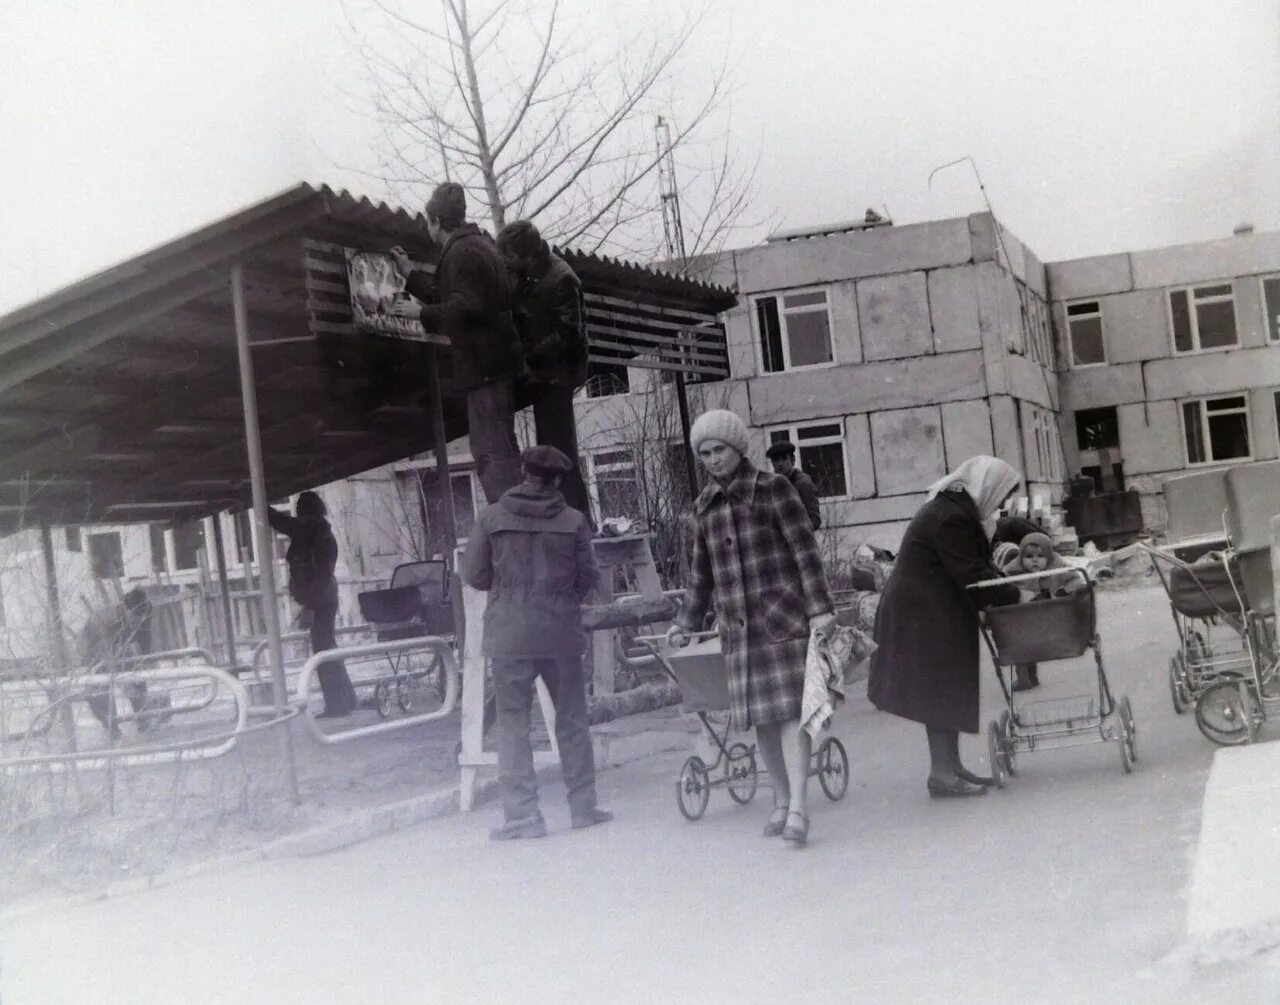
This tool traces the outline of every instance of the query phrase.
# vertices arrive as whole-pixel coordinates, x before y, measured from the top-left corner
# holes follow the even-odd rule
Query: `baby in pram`
[[[1018,583],[1022,601],[1043,599],[1055,596],[1059,597],[1078,592],[1087,586],[1082,576],[1068,574],[1054,574],[1054,569],[1068,569],[1067,563],[1054,551],[1051,539],[1044,533],[1034,532],[1025,535],[1017,546],[1002,544],[997,546],[993,556],[997,565],[1008,576],[1045,572],[1039,579],[1025,580]],[[1012,691],[1024,691],[1039,686],[1037,664],[1019,664],[1014,667],[1015,674]]]

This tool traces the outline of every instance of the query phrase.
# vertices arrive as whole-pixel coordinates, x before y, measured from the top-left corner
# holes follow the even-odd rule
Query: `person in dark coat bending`
[[[581,282],[571,267],[549,248],[532,222],[523,220],[506,225],[497,237],[497,245],[514,280],[514,314],[528,369],[527,383],[532,392],[536,442],[557,447],[574,465],[564,477],[561,488],[568,505],[590,517],[588,495],[580,470],[573,392],[587,381],[588,348],[585,325],[585,308]]]
[[[594,764],[582,665],[585,644],[580,607],[598,579],[588,523],[582,513],[568,507],[558,485],[571,468],[570,460],[556,448],[541,444],[522,453],[523,481],[479,514],[458,571],[466,584],[489,593],[483,624],[483,652],[491,660],[496,696],[499,739],[498,766],[505,823],[489,833],[494,841],[545,836],[546,825],[540,811],[530,735],[530,716],[536,678],[542,676],[555,706],[555,728],[573,828],[583,828],[610,821],[613,815],[597,805]]]
[[[291,538],[286,557],[289,572],[289,594],[304,610],[313,653],[336,648],[336,619],[338,608],[338,592],[335,571],[338,552],[336,540],[326,518],[327,510],[320,496],[311,490],[300,494],[295,505],[295,515],[271,508],[266,512],[272,529]],[[356,707],[356,696],[344,663],[340,660],[332,660],[321,664],[316,670],[324,700],[324,718],[349,715]]]
[[[979,605],[1017,603],[1020,591],[1011,583],[973,593],[966,585],[1002,577],[992,563],[988,531],[984,525],[1019,485],[1020,475],[998,458],[977,455],[929,487],[929,497],[907,527],[893,571],[888,579],[877,611],[875,637],[879,647],[873,657],[867,691],[871,702],[882,710],[925,725],[931,765],[926,788],[933,797],[982,795],[993,779],[968,772],[959,759],[959,732],[977,733],[979,724]]]
[[[438,331],[451,340],[456,380],[467,390],[468,431],[471,450],[487,501],[493,503],[520,481],[519,449],[514,429],[514,381],[525,372],[523,353],[512,313],[510,281],[493,239],[465,219],[466,203],[464,190],[456,183],[446,182],[438,186],[424,208],[430,237],[441,247],[434,278],[424,271],[415,270],[403,249],[391,249],[397,268],[406,279],[405,290],[420,303],[396,304],[396,314],[418,317],[429,331]]]
[[[789,441],[771,443],[765,454],[775,472],[787,478],[796,490],[810,519],[814,531],[821,527],[821,515],[818,492],[815,484],[810,476],[795,466],[796,445]]]
[[[694,503],[696,533],[685,598],[667,637],[671,645],[686,645],[689,632],[701,629],[707,609],[713,602],[727,673],[731,725],[737,729],[753,728],[774,789],[774,807],[763,834],[804,845],[808,835],[807,792],[811,739],[799,721],[810,637],[824,634],[834,621],[834,608],[810,521],[794,488],[786,478],[757,470],[746,456],[748,433],[739,416],[727,410],[710,410],[693,422],[689,441],[711,478]]]

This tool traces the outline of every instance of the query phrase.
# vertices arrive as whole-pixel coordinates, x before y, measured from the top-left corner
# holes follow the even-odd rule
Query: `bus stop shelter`
[[[447,442],[466,434],[465,396],[451,381],[446,339],[431,335],[413,340],[357,332],[345,264],[349,251],[380,252],[398,244],[428,270],[435,253],[423,216],[326,188],[302,184],[0,317],[0,534],[42,527],[50,566],[49,526],[76,524],[189,521],[252,503],[261,541],[274,540],[266,524],[267,502],[432,450],[447,486]],[[590,354],[594,362],[673,370],[684,380],[723,380],[729,373],[723,325],[717,316],[737,301],[732,291],[622,261],[571,251],[560,252],[581,276],[587,301]],[[265,603],[275,704],[283,710],[286,700],[278,611]],[[263,592],[276,597],[271,551],[261,565]],[[50,577],[50,607],[57,609],[56,578]],[[218,556],[225,595],[225,564]]]

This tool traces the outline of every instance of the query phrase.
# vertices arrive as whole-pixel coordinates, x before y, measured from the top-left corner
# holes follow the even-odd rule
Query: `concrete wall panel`
[[[973,253],[967,220],[963,218],[912,225],[889,227],[743,249],[735,254],[739,287],[744,294],[771,291],[893,273],[960,265],[971,261]]]
[[[947,470],[952,471],[970,457],[982,454],[993,454],[992,434],[989,408],[985,400],[942,404],[941,409]]]
[[[1280,346],[1208,353],[1154,361],[1146,364],[1146,384],[1149,397],[1153,399],[1178,398],[1235,391],[1256,386],[1280,385]]]
[[[1280,270],[1280,233],[1263,233],[1131,253],[1133,279],[1135,288],[1172,286]]]
[[[1144,400],[1142,365],[1135,363],[1066,371],[1059,375],[1061,394],[1061,407],[1064,412]]]
[[[1185,467],[1185,450],[1177,404],[1171,401],[1122,405],[1118,409],[1121,454],[1126,476],[1180,470]]]
[[[1262,347],[1269,344],[1261,284],[1255,276],[1235,280],[1233,287],[1236,301],[1235,310],[1238,336],[1241,345],[1245,347]]]
[[[1280,458],[1280,444],[1277,437],[1277,425],[1276,388],[1255,388],[1250,393],[1251,443],[1253,457],[1257,460],[1268,460]]]
[[[913,407],[930,403],[981,398],[985,393],[981,354],[975,351],[903,360],[771,375],[743,383],[750,388],[752,424],[765,424],[807,420],[854,413]]]
[[[870,425],[878,492],[882,495],[893,495],[922,490],[929,484],[946,473],[946,461],[942,436],[941,410],[935,406],[921,408],[872,413]]]
[[[828,288],[828,300],[830,305],[834,358],[839,364],[858,363],[864,360],[856,284],[852,282],[836,283]]]
[[[869,421],[868,415],[864,414],[849,415],[845,420],[846,460],[849,466],[848,475],[848,487],[850,496],[855,499],[867,498],[875,495],[877,490]]]
[[[729,358],[731,378],[747,378],[755,376],[758,370],[755,342],[757,335],[752,315],[753,309],[744,301],[737,307],[726,312],[722,316],[725,325],[727,350]]]
[[[1005,361],[1009,382],[1009,392],[1013,397],[1034,403],[1046,409],[1055,410],[1057,397],[1056,376],[1028,358],[1020,356],[1011,356]]]
[[[933,337],[930,326],[928,293],[925,274],[919,271],[864,279],[857,283],[857,304],[862,333],[862,351],[866,360],[888,360],[920,356],[933,352]]]
[[[991,420],[995,455],[1014,466],[1020,472],[1025,472],[1025,463],[1021,448],[1021,439],[1015,401],[1007,396],[992,397],[990,402]]]
[[[1100,298],[1100,305],[1103,316],[1103,329],[1108,364],[1119,364],[1161,358],[1171,355],[1172,349],[1165,290],[1141,290]]]
[[[975,268],[971,266],[935,270],[928,273],[927,284],[930,316],[933,330],[933,352],[940,353],[981,348],[982,338],[979,322]]]
[[[1053,263],[1047,263],[1046,267],[1050,297],[1055,300],[1068,300],[1098,296],[1129,291],[1136,288],[1129,254],[1123,253],[1085,258]]]
[[[902,495],[884,496],[864,500],[848,501],[843,500],[824,503],[824,525],[829,514],[831,526],[841,526],[909,520],[926,499],[925,493],[911,493]]]

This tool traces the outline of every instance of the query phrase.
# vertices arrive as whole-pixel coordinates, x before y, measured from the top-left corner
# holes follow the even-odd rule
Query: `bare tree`
[[[612,51],[580,42],[593,34],[574,22],[561,0],[444,0],[408,15],[392,0],[371,0],[387,30],[377,35],[348,16],[369,83],[371,110],[381,129],[380,165],[375,175],[392,188],[420,193],[446,178],[463,184],[471,201],[483,205],[495,230],[517,217],[536,220],[545,237],[557,245],[652,255],[661,253],[661,203],[656,176],[664,152],[654,140],[655,115],[664,114],[672,124],[671,149],[679,155],[686,209],[686,242],[690,256],[716,250],[747,209],[755,167],[741,168],[721,119],[729,90],[727,62],[717,61],[704,83],[691,85],[689,74],[680,73],[679,108],[666,96],[694,46],[706,12],[696,9],[670,28],[656,28]]]

